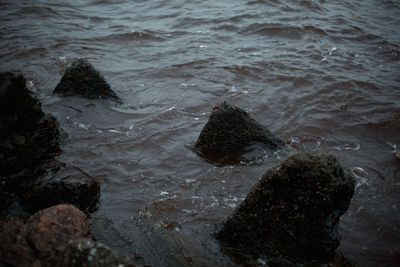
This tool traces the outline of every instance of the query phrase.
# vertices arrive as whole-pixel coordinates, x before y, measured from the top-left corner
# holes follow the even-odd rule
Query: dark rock
[[[16,198],[32,213],[44,208],[63,203],[72,204],[86,211],[94,211],[99,195],[100,187],[99,183],[86,174],[81,173],[74,169],[65,174],[65,168],[53,158],[60,152],[59,144],[60,134],[57,121],[53,116],[45,114],[41,108],[41,104],[35,95],[28,91],[23,76],[17,72],[2,72],[0,76],[0,213],[4,213],[7,208]]]
[[[63,254],[63,260],[61,266],[68,267],[103,267],[116,266],[133,267],[144,266],[136,264],[128,257],[118,253],[103,245],[99,243],[93,241],[89,239],[78,239],[80,240],[71,241],[65,250]]]
[[[128,218],[114,215],[111,217],[95,214],[92,217],[91,231],[96,241],[106,245],[122,254],[129,256],[136,264],[151,266],[193,266],[192,260],[189,255],[190,254],[184,246],[179,236],[176,231],[164,229],[161,225],[147,222],[140,219]]]
[[[25,80],[21,73],[13,72],[2,72],[0,75],[0,176],[9,176],[36,165],[40,162],[52,157],[59,152],[59,136],[58,123],[54,117],[43,112],[39,101],[27,88],[25,84]]]
[[[6,210],[9,205],[11,204],[12,200],[12,195],[8,192],[3,189],[1,185],[0,187],[0,217],[2,217],[2,212]],[[1,180],[0,182],[1,184]]]
[[[0,235],[2,242],[0,242],[0,258],[4,259],[10,262],[15,262],[17,266],[58,266],[61,261],[62,253],[67,246],[69,241],[78,239],[91,237],[88,220],[85,214],[76,208],[70,205],[58,205],[38,212],[26,219],[9,217],[4,219],[0,222]]]
[[[21,73],[17,72],[0,72],[0,191],[2,195],[0,198],[0,214],[6,209],[21,188],[26,187],[46,172],[44,165],[52,161],[56,155],[60,152],[59,143],[60,135],[57,120],[52,116],[44,113],[41,108],[41,104],[35,95],[28,90],[25,84],[25,80]]]
[[[122,102],[115,92],[111,89],[109,85],[104,78],[88,61],[84,59],[78,59],[73,61],[70,67],[68,67],[66,71],[57,85],[53,93],[63,94],[65,96],[80,96],[91,99],[111,99],[120,103]]]
[[[71,204],[86,212],[92,212],[96,210],[96,205],[98,201],[100,193],[100,184],[94,177],[90,176],[84,172],[76,169],[70,166],[63,166],[55,175],[48,180],[44,179],[24,193],[20,194],[19,199],[20,204],[26,208],[29,212],[33,213],[39,210],[60,204]]]
[[[335,158],[331,155],[308,152],[299,152],[288,157],[278,166],[266,172],[249,193],[243,203],[241,203],[222,225],[220,230],[216,233],[216,237],[226,245],[240,250],[251,255],[263,255],[271,258],[282,257],[296,263],[317,262],[324,263],[334,261],[335,251],[339,243],[339,237],[337,233],[337,228],[340,217],[347,210],[354,192],[354,179],[343,170]]]
[[[206,158],[213,162],[220,163],[226,161],[234,160],[235,156],[241,153],[246,153],[250,150],[259,147],[263,149],[275,151],[285,146],[284,142],[274,135],[265,127],[261,125],[249,116],[247,112],[237,107],[223,102],[214,107],[207,123],[202,130],[195,146],[198,151]]]

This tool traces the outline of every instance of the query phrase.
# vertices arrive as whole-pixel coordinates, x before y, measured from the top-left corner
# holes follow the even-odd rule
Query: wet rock
[[[41,108],[41,103],[34,94],[27,89],[23,75],[18,72],[0,72],[0,191],[2,195],[0,198],[0,213],[2,213],[10,204],[18,191],[32,183],[46,171],[44,166],[53,160],[55,155],[60,152],[59,143],[60,135],[57,120],[52,116],[44,113]]]
[[[247,153],[250,150],[257,148],[264,150],[276,151],[286,145],[283,141],[274,135],[265,127],[261,125],[249,116],[247,112],[237,107],[223,102],[214,107],[207,123],[202,130],[195,146],[198,151],[206,158],[213,162],[218,163],[231,160],[235,161],[235,155]]]
[[[266,172],[252,189],[245,199],[226,220],[216,234],[217,239],[221,240],[223,244],[237,249],[251,255],[263,255],[271,258],[282,257],[296,263],[324,263],[334,261],[335,251],[339,243],[337,228],[340,217],[347,210],[354,192],[354,180],[348,173],[343,170],[335,158],[330,155],[311,152],[298,152],[288,157],[278,166]]]
[[[2,220],[0,224],[0,235],[2,242],[0,242],[0,258],[9,262],[13,262],[18,266],[58,266],[61,261],[62,253],[67,246],[69,241],[81,238],[91,238],[88,221],[86,215],[78,209],[70,205],[57,205],[38,212],[26,219],[20,218],[7,218]]]
[[[66,71],[57,85],[53,93],[58,93],[67,96],[80,96],[91,99],[111,99],[115,101],[120,103],[122,102],[115,92],[111,89],[109,85],[104,78],[87,60],[83,59],[78,59],[73,61],[70,67],[68,67]]]
[[[153,224],[143,220],[134,218],[127,218],[113,215],[112,217],[96,214],[92,218],[91,230],[95,240],[108,246],[114,250],[130,257],[135,263],[150,266],[193,266],[192,260],[189,254],[176,231],[166,230],[157,224]]]
[[[37,97],[26,88],[24,76],[17,72],[2,72],[0,75],[0,176],[6,177],[21,172],[23,169],[37,166],[40,162],[52,157],[59,152],[59,134],[58,123],[54,117],[43,112],[41,108],[41,104]]]
[[[0,185],[0,217],[2,217],[2,212],[6,210],[9,205],[11,204],[12,198],[12,197],[9,192],[6,192]],[[1,180],[0,182],[1,184]]]
[[[86,212],[92,212],[96,210],[96,205],[98,201],[100,193],[100,183],[93,177],[70,166],[63,166],[57,173],[48,180],[44,179],[38,184],[32,187],[29,191],[25,192],[19,196],[19,201],[21,205],[25,207],[28,212],[33,213],[39,210],[60,204],[71,204]]]
[[[99,243],[93,241],[89,239],[81,239],[70,242],[63,254],[63,260],[61,266],[68,267],[103,267],[116,266],[133,267],[144,266],[135,263],[128,257],[118,253],[103,245]]]

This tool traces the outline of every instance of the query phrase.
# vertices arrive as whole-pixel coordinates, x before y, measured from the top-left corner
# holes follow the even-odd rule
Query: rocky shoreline
[[[2,241],[0,245],[0,266],[142,266],[148,264],[147,260],[138,262],[120,254],[93,240],[88,220],[90,213],[94,212],[99,199],[101,185],[96,178],[57,160],[56,156],[62,152],[60,148],[61,132],[56,118],[42,111],[40,102],[34,94],[27,89],[24,78],[20,72],[1,72],[0,77],[0,194],[0,236]],[[223,102],[213,108],[209,120],[200,134],[195,146],[196,153],[217,166],[232,164],[259,157],[258,149],[272,154],[279,150],[285,150],[287,155],[281,164],[267,171],[253,187],[245,199],[226,220],[216,227],[215,238],[220,241],[221,249],[228,254],[237,252],[256,257],[263,256],[279,266],[319,266],[337,261],[336,249],[340,241],[337,230],[340,218],[347,210],[354,192],[354,179],[342,168],[334,157],[323,153],[311,152],[295,152],[278,137],[250,117],[248,113],[238,107]],[[96,99],[108,99],[118,104],[123,103],[97,70],[87,60],[79,59],[71,64],[54,91],[58,94]],[[8,216],[8,207],[13,203],[18,203],[31,216],[19,217]],[[177,260],[182,267],[191,263]],[[348,262],[340,266],[352,266]]]

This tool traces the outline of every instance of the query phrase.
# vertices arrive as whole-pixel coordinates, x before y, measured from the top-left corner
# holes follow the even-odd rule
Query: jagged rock
[[[39,210],[60,204],[71,204],[86,212],[92,212],[96,210],[96,205],[98,201],[100,193],[100,183],[94,178],[83,172],[81,172],[70,166],[64,166],[48,180],[44,179],[38,184],[18,196],[20,204],[28,210],[26,211],[33,213]]]
[[[229,161],[241,153],[246,153],[249,149],[253,149],[258,147],[264,150],[271,150],[275,151],[285,146],[284,142],[273,134],[265,127],[261,125],[249,116],[247,112],[237,107],[223,102],[214,107],[207,123],[202,130],[196,143],[195,148],[206,158],[213,162],[218,163]]]
[[[14,263],[18,266],[60,266],[62,253],[67,246],[69,241],[84,238],[91,238],[88,220],[85,214],[73,206],[69,205],[57,205],[38,212],[26,219],[16,218],[11,217],[3,219],[0,223],[0,235],[2,242],[0,242],[0,259]]]
[[[336,230],[339,222],[340,216],[345,213],[348,208],[354,192],[354,179],[348,173],[343,170],[336,159],[330,155],[311,152],[298,152],[288,157],[279,165],[265,173],[259,181],[255,184],[246,198],[227,219],[216,234],[217,239],[221,240],[223,244],[233,247],[251,255],[262,255],[273,258],[282,257],[296,263],[315,262],[327,263],[334,260],[336,248],[339,244],[339,237]]]
[[[114,266],[135,267],[144,266],[135,263],[128,257],[124,255],[120,254],[101,244],[93,241],[89,239],[78,239],[80,240],[71,241],[65,250],[63,254],[63,260],[61,266],[66,267],[105,267]]]
[[[65,96],[80,96],[91,99],[111,99],[115,101],[120,103],[122,102],[115,92],[111,89],[109,85],[104,78],[87,60],[83,59],[78,59],[73,61],[70,67],[68,67],[54,91],[54,93],[62,94]]]
[[[58,124],[56,120],[53,116],[46,114],[42,111],[40,102],[35,95],[28,91],[26,86],[24,77],[19,72],[2,72],[0,75],[0,176],[8,176],[19,172],[25,168],[35,166],[40,162],[54,156],[54,154],[59,152],[59,133]]]
[[[52,116],[44,113],[41,108],[41,104],[37,97],[27,89],[23,75],[18,72],[0,72],[0,191],[2,195],[0,198],[0,213],[6,209],[18,191],[29,184],[34,183],[37,178],[47,171],[42,166],[51,162],[60,151],[59,144],[60,135],[57,120]]]

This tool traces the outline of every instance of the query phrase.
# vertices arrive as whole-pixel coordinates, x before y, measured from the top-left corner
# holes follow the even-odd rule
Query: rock
[[[133,267],[144,266],[136,264],[128,257],[118,253],[112,250],[104,245],[95,242],[89,239],[78,239],[80,240],[71,241],[65,250],[63,254],[63,260],[60,266],[69,267],[103,267],[116,266]]]
[[[54,93],[61,94],[65,96],[80,96],[91,99],[111,99],[117,102],[122,103],[122,102],[115,92],[111,89],[109,85],[104,78],[87,60],[83,59],[78,59],[73,61],[70,67],[68,67],[54,91]]]
[[[12,200],[12,195],[8,192],[6,192],[0,185],[0,217],[2,217],[2,212],[7,209],[7,207],[11,204]],[[1,180],[0,182],[1,184]]]
[[[191,266],[195,265],[182,241],[176,231],[163,229],[162,225],[150,223],[141,219],[118,216],[119,215],[107,216],[96,213],[91,218],[91,232],[96,241],[104,244],[108,246],[112,249],[130,257],[136,264],[148,266]]]
[[[37,97],[26,88],[24,76],[17,72],[2,72],[0,76],[0,206],[0,214],[4,212],[16,198],[32,213],[44,208],[63,203],[72,204],[86,211],[94,211],[99,195],[100,187],[99,183],[86,174],[81,173],[74,169],[62,176],[65,169],[54,158],[60,151],[59,145],[60,135],[57,120],[52,116],[44,113],[41,108],[41,104]],[[47,177],[51,177],[50,181]]]
[[[254,145],[264,150],[271,150],[275,151],[285,146],[284,142],[274,135],[265,127],[261,125],[249,116],[247,112],[237,107],[223,102],[214,107],[207,123],[202,130],[196,143],[195,148],[206,158],[213,162],[218,163],[231,160],[240,153],[248,152],[248,149],[254,149]]]
[[[61,261],[62,253],[67,246],[69,241],[84,238],[91,238],[88,220],[85,214],[76,208],[70,205],[57,205],[38,212],[26,219],[16,218],[11,217],[4,219],[0,222],[0,235],[2,242],[0,242],[0,258],[14,263],[18,266],[58,266]]]
[[[2,195],[0,198],[0,214],[4,211],[12,201],[15,195],[21,188],[26,187],[47,171],[42,166],[50,163],[60,151],[59,144],[60,135],[57,120],[52,116],[44,113],[41,108],[41,104],[35,95],[28,90],[25,84],[25,80],[21,73],[17,72],[0,72],[0,191]]]
[[[93,177],[70,166],[63,166],[55,175],[48,180],[45,179],[31,188],[27,191],[19,195],[19,203],[26,208],[28,212],[33,213],[39,210],[60,204],[71,204],[86,212],[92,212],[96,210],[96,205],[100,195],[100,183]]]
[[[42,111],[40,102],[35,95],[28,91],[26,86],[24,77],[19,72],[2,72],[0,75],[0,176],[7,176],[17,173],[26,168],[37,166],[39,162],[50,158],[59,152],[59,133],[58,124],[56,120],[53,116],[46,114]]]
[[[336,159],[330,155],[311,152],[298,152],[288,157],[279,165],[265,173],[259,181],[255,184],[246,198],[227,219],[216,234],[216,238],[224,244],[235,248],[254,256],[261,255],[272,258],[283,257],[295,263],[305,263],[315,262],[324,263],[334,261],[335,251],[339,243],[339,237],[337,231],[340,216],[345,213],[348,208],[354,192],[354,179],[348,173],[343,170]]]

